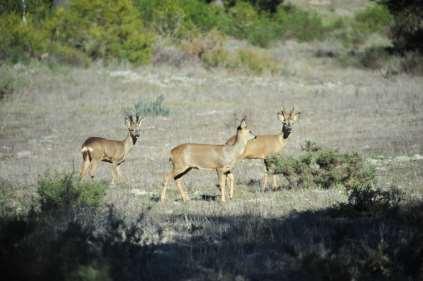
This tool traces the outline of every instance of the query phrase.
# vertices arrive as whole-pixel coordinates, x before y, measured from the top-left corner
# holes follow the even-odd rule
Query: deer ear
[[[280,122],[285,122],[285,117],[283,111],[279,112],[278,111],[277,116]]]
[[[299,117],[301,114],[301,112],[295,112],[292,117],[293,122],[294,121],[297,121]]]
[[[242,119],[242,120],[240,124],[240,128],[242,128],[243,129],[247,127],[247,125],[245,119],[246,118]]]
[[[141,117],[140,116],[137,124],[139,126],[140,126],[144,119]]]
[[[125,123],[128,128],[130,127],[131,123],[128,117],[125,117]]]

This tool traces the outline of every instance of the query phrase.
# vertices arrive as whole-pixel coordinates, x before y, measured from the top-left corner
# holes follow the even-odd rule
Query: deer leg
[[[219,170],[217,171],[219,184],[221,191],[221,201],[223,202],[227,201],[225,199],[225,187],[226,175],[224,175],[223,171]]]
[[[274,175],[272,175],[272,189],[275,190],[277,189],[277,177],[274,173]]]
[[[229,198],[231,199],[233,198],[234,190],[234,175],[230,172],[225,176],[227,177],[227,181],[229,188],[230,192],[229,190]]]
[[[93,159],[90,164],[90,175],[92,179],[94,178],[96,171],[98,163],[99,162]]]
[[[268,180],[268,175],[266,171],[262,179],[262,183],[261,190],[263,192],[265,192]]]
[[[173,178],[173,173],[171,172],[169,173],[164,176],[162,192],[161,191],[160,200],[162,202],[164,202],[166,198],[166,192],[168,185],[170,179]]]
[[[180,193],[183,200],[184,201],[189,201],[190,199],[185,191],[184,191],[181,179],[179,177],[176,181],[176,186],[179,192]]]
[[[124,180],[125,181],[124,177],[121,172],[119,165],[116,166],[117,179],[118,183],[122,181],[120,180]]]
[[[111,184],[115,184],[118,180],[118,174],[117,163],[113,162],[112,165],[112,180]]]
[[[87,173],[90,166],[90,162],[89,159],[85,159],[81,164],[80,175],[81,180]]]

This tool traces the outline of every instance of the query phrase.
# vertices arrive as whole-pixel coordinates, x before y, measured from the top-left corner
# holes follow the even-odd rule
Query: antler
[[[281,113],[285,119],[286,116],[285,115],[285,110],[283,104],[281,107]]]

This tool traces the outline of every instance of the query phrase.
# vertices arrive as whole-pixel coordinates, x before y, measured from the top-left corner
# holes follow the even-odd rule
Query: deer
[[[276,153],[280,153],[286,145],[288,141],[288,138],[292,131],[293,125],[298,119],[300,112],[296,112],[293,106],[291,112],[287,111],[282,107],[280,112],[277,112],[277,116],[278,120],[282,123],[281,133],[273,135],[258,135],[255,139],[248,142],[246,147],[241,157],[243,159],[259,159],[264,160],[266,171],[262,179],[262,191],[266,190],[268,179],[268,174],[271,172],[266,164],[265,158],[269,156]],[[272,173],[272,189],[275,189],[277,185],[276,179],[276,175]],[[232,144],[236,141],[236,136],[230,137],[225,144]],[[233,179],[233,175],[229,175],[229,180]]]
[[[238,126],[233,144],[228,144],[222,145],[187,143],[181,144],[173,148],[170,152],[170,156],[169,161],[171,165],[171,171],[165,175],[160,198],[161,203],[165,201],[168,184],[172,178],[176,184],[176,187],[184,202],[191,200],[182,185],[181,178],[192,169],[216,170],[218,178],[218,186],[220,190],[222,203],[226,201],[225,194],[225,185],[228,181],[229,193],[229,199],[233,199],[233,189],[234,177],[230,171],[239,160],[244,151],[248,141],[256,137],[248,128],[244,117],[239,126]]]
[[[83,160],[81,166],[80,175],[81,179],[89,173],[92,179],[94,178],[99,161],[107,162],[112,164],[112,180],[111,184],[118,182],[121,177],[119,166],[124,163],[129,152],[135,145],[140,135],[140,127],[143,120],[144,119],[139,116],[128,115],[124,120],[128,130],[128,136],[123,140],[112,140],[99,137],[89,137],[83,142],[81,150]]]

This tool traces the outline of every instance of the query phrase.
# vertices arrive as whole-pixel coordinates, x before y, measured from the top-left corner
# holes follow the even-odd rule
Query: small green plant
[[[91,182],[80,181],[74,174],[63,174],[65,175],[56,174],[54,175],[46,175],[39,180],[37,191],[40,197],[41,208],[45,210],[66,207],[87,206],[98,207],[101,203],[106,191],[106,187],[103,183],[91,181]]]
[[[94,263],[90,265],[80,265],[76,271],[71,273],[67,278],[66,281],[72,281],[76,280],[85,281],[111,281],[112,279],[110,276],[110,270],[107,265]]]
[[[15,186],[9,182],[0,178],[0,218],[3,219],[12,217],[16,216],[17,217],[25,216],[31,207],[31,198],[32,194],[22,192],[19,186]]]
[[[143,117],[150,116],[154,117],[161,116],[167,116],[170,114],[170,110],[163,105],[163,103],[165,99],[163,95],[159,95],[155,100],[148,100],[140,99],[136,104],[134,107],[135,113]]]
[[[273,174],[280,174],[284,175],[292,187],[298,187],[303,188],[316,187],[325,188],[342,187],[348,190],[358,186],[375,183],[375,172],[374,168],[366,164],[362,157],[355,153],[340,153],[334,149],[323,148],[312,142],[306,142],[303,148],[303,152],[300,156],[294,157],[285,157],[279,154],[273,155],[265,159],[265,164],[268,171]]]

